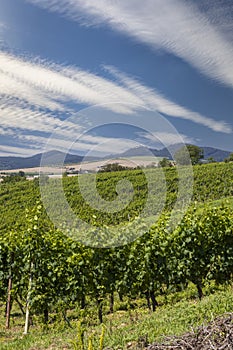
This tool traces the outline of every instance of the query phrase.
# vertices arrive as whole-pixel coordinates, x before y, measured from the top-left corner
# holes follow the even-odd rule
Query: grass
[[[233,297],[232,286],[217,288],[213,285],[208,286],[205,290],[206,295],[202,301],[198,301],[194,285],[190,285],[186,291],[171,294],[165,300],[165,297],[159,297],[158,300],[160,305],[156,312],[152,313],[147,310],[144,299],[139,299],[135,302],[137,305],[134,309],[124,310],[126,302],[116,302],[114,314],[106,314],[104,318],[106,329],[104,341],[104,347],[108,347],[116,349],[125,349],[129,343],[136,344],[139,337],[147,335],[150,343],[154,341],[161,341],[165,336],[172,335],[180,335],[199,325],[210,321],[217,316],[227,312],[231,312],[233,305]],[[0,319],[0,349],[15,350],[59,350],[74,349],[72,343],[77,337],[77,323],[80,318],[80,310],[72,310],[69,312],[72,328],[69,328],[61,318],[49,325],[47,329],[43,329],[37,319],[35,319],[35,324],[30,330],[30,334],[23,336],[23,318],[13,310],[11,330],[7,331],[3,328],[5,321],[3,315]],[[83,326],[85,329],[85,350],[87,349],[88,337],[92,334],[94,350],[99,348],[99,339],[102,331],[102,327],[97,322],[93,307],[84,316]]]

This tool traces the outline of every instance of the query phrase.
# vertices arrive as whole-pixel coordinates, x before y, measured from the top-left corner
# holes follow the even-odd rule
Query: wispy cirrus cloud
[[[69,138],[60,138],[54,137],[50,140],[49,147],[46,148],[46,151],[54,150],[54,149],[66,152],[69,150],[69,152],[74,154],[77,153],[79,154],[83,152],[87,156],[98,156],[109,155],[126,151],[127,149],[135,147],[136,143],[131,140],[107,137],[94,136],[90,135],[84,135],[71,146]],[[26,135],[20,135],[19,139],[23,142],[29,142],[35,144],[36,148],[40,148],[42,144],[46,144],[47,138],[42,136]]]
[[[4,145],[0,145],[0,156],[26,156],[24,157],[31,156],[32,154],[32,150],[27,147],[23,147],[25,146],[20,147],[19,145],[15,146]]]
[[[224,34],[232,42],[233,19],[233,2],[230,0],[214,0],[210,2],[209,0],[203,0],[200,2],[196,2],[196,4],[201,12],[205,14],[212,25]]]
[[[220,23],[225,21],[225,16],[229,17],[228,8],[221,7],[221,13],[206,11],[207,12],[200,11],[194,1],[170,0],[144,0],[146,1],[134,0],[129,1],[121,0],[48,0],[27,0],[30,2],[52,11],[57,12],[81,23],[85,25],[108,25],[114,30],[122,32],[151,47],[156,50],[161,49],[165,50],[183,59],[199,71],[207,76],[231,87],[233,86],[233,48],[232,41],[228,35],[224,35],[226,31],[218,29],[225,27]],[[233,22],[228,21],[228,34],[230,28],[232,36]],[[215,5],[216,1],[212,1],[210,6]],[[233,12],[232,5],[229,9]],[[216,21],[213,16],[218,16]]]
[[[104,67],[113,79],[104,78],[73,66],[65,66],[39,60],[15,56],[2,51],[0,55],[0,115],[1,125],[0,134],[5,135],[14,132],[17,139],[17,129],[19,138],[29,144],[37,149],[40,141],[42,149],[46,142],[46,138],[55,130],[58,135],[66,137],[71,133],[75,134],[82,130],[82,126],[70,120],[62,121],[58,115],[68,116],[75,115],[78,109],[78,105],[83,104],[87,106],[98,105],[107,110],[132,116],[132,123],[134,113],[144,108],[162,113],[177,118],[182,118],[194,122],[218,132],[231,133],[231,127],[223,121],[218,121],[190,110],[170,100],[163,95],[113,67]],[[88,148],[95,141],[88,139],[81,146]],[[34,131],[47,134],[37,138],[37,145]],[[101,140],[95,139],[97,143]]]
[[[223,121],[217,121],[202,115],[196,112],[191,111],[183,106],[179,105],[168,99],[160,93],[154,93],[154,90],[142,84],[136,80],[119,71],[115,68],[110,66],[105,66],[105,68],[128,88],[140,97],[144,104],[149,108],[154,109],[161,113],[168,115],[172,117],[179,118],[191,121],[207,127],[215,131],[220,132],[231,133],[231,128],[228,124]]]
[[[191,144],[196,143],[196,141],[198,141],[193,138],[183,134],[177,134],[170,132],[161,132],[149,133],[139,132],[138,135],[140,137],[143,139],[146,139],[151,142],[152,146],[155,144],[155,140],[159,140],[157,142],[162,144],[163,145],[170,145],[178,143],[184,143],[188,144],[189,143]]]
[[[213,130],[228,133],[232,130],[224,121],[215,121],[211,118],[206,117],[191,111],[179,105],[165,97],[157,91],[150,88],[133,78],[117,70],[116,68],[107,66],[105,67],[111,75],[115,77],[114,81],[107,79],[72,66],[68,67],[47,62],[38,62],[34,60],[25,59],[10,55],[4,52],[0,54],[0,90],[2,97],[0,101],[2,106],[2,116],[7,108],[15,108],[18,115],[24,114],[26,119],[26,111],[27,107],[32,120],[44,117],[48,119],[48,123],[53,120],[57,128],[58,118],[51,118],[51,112],[61,111],[62,112],[68,110],[66,103],[71,101],[76,104],[97,105],[102,104],[103,108],[112,110],[115,112],[132,113],[140,107],[147,108],[179,118],[183,118],[206,126]],[[42,113],[35,110],[39,108],[47,110]],[[17,108],[23,109],[21,114]]]
[[[120,86],[98,76],[76,68],[60,66],[47,62],[42,63],[14,57],[5,53],[0,53],[0,91],[8,95],[17,97],[21,99],[26,99],[28,103],[53,110],[65,110],[64,103],[71,101],[88,105],[106,103],[107,99],[111,100],[120,101],[124,94],[126,100],[128,99],[134,103],[138,102],[133,95]]]

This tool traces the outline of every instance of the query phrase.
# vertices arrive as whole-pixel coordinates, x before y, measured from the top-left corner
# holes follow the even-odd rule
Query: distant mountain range
[[[68,154],[66,155],[63,153],[59,151],[49,151],[51,152],[44,153],[40,153],[30,157],[4,156],[0,157],[0,170],[6,170],[21,169],[39,167],[41,162],[42,156],[43,156],[44,163],[47,165],[53,165],[60,164],[61,160],[65,158],[65,164],[76,164],[82,162],[82,161],[84,157],[79,155]],[[92,157],[85,157],[85,161],[92,161],[96,159]]]
[[[61,159],[65,158],[64,164],[76,164],[81,162],[84,158],[83,156],[70,154],[65,155],[64,153],[57,151],[51,151],[44,154],[40,153],[30,157],[4,156],[0,157],[0,171],[7,170],[30,168],[38,167],[40,166],[41,158],[45,159],[48,165],[53,165],[61,163]],[[167,148],[159,149],[161,150],[153,149],[149,149],[145,147],[138,147],[130,149],[125,152],[118,154],[113,155],[106,157],[107,159],[111,158],[126,158],[138,156],[148,156],[150,151],[154,156],[159,157],[165,157],[171,159],[174,154],[177,150],[183,146],[182,144],[174,144],[169,147],[170,153]],[[231,152],[218,149],[210,147],[201,147],[204,151],[204,159],[207,159],[211,157],[217,162],[221,162],[231,154]],[[92,157],[85,157],[85,161],[91,161],[100,160],[104,158]]]
[[[175,144],[170,146],[169,145],[169,150],[165,148],[159,150],[155,149],[148,149],[142,146],[143,147],[138,147],[130,149],[125,152],[118,155],[118,157],[125,157],[144,156],[148,156],[150,151],[154,156],[158,157],[162,157],[170,159],[174,156],[175,152],[182,147],[183,147],[183,144]],[[221,150],[216,148],[203,146],[205,147],[199,147],[203,149],[204,153],[204,159],[208,160],[208,158],[212,157],[215,161],[220,162],[226,158],[232,153],[229,151]]]

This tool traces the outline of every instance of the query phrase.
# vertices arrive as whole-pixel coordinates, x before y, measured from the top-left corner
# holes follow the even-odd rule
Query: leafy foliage
[[[233,153],[231,153],[228,158],[225,158],[224,161],[227,162],[232,162],[233,160]]]
[[[160,162],[159,160],[159,166],[162,167],[168,167],[172,166],[171,161],[170,162],[167,158],[163,158]]]
[[[189,165],[191,160],[191,164],[194,165],[199,163],[200,161],[204,156],[203,149],[200,148],[200,147],[193,145],[186,145],[188,146],[184,146],[176,152],[174,157],[177,163],[181,165]]]
[[[24,313],[29,303],[31,316],[36,314],[43,315],[44,322],[48,323],[50,312],[62,308],[64,314],[68,308],[77,305],[84,307],[86,303],[96,303],[99,319],[103,322],[104,306],[109,297],[113,298],[114,293],[132,299],[139,295],[147,297],[148,307],[157,308],[157,297],[162,294],[168,295],[171,291],[184,289],[190,281],[196,285],[199,297],[202,297],[204,283],[213,280],[220,284],[230,281],[233,273],[233,213],[225,204],[215,207],[207,205],[199,211],[197,206],[191,207],[176,229],[171,230],[169,226],[170,210],[174,203],[177,190],[178,177],[175,169],[169,167],[165,172],[168,193],[167,197],[166,208],[155,225],[146,234],[129,244],[117,248],[97,249],[84,246],[53,227],[40,201],[38,183],[26,181],[3,183],[0,188],[2,217],[0,222],[2,233],[0,237],[0,299],[5,303],[7,294],[8,278],[12,278],[13,287],[11,291],[12,300],[20,304]],[[100,194],[108,200],[114,199],[116,195],[115,190],[117,182],[126,176],[132,181],[135,193],[133,203],[116,216],[99,214],[83,203],[76,178],[63,178],[65,191],[74,209],[86,219],[91,220],[95,214],[97,224],[111,225],[126,220],[137,215],[139,208],[143,207],[147,197],[147,179],[140,170],[98,174],[97,187]],[[193,199],[200,202],[210,199],[217,199],[232,195],[233,165],[224,163],[203,165],[194,167],[194,188]],[[128,235],[134,234],[134,226],[130,225]],[[155,193],[159,195],[159,184]],[[153,171],[148,169],[148,177]]]

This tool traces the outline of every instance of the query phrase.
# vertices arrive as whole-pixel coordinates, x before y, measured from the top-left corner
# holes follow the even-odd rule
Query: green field
[[[233,266],[233,163],[206,164],[193,167],[194,179],[191,203],[185,215],[177,227],[170,229],[169,223],[171,213],[177,201],[179,180],[176,168],[164,168],[166,183],[166,201],[160,217],[148,231],[136,240],[123,246],[108,249],[87,247],[69,237],[70,233],[56,229],[49,219],[41,202],[38,180],[28,181],[21,179],[1,183],[0,192],[1,227],[0,248],[0,298],[2,313],[0,324],[1,340],[0,349],[75,349],[86,350],[89,336],[93,333],[93,349],[100,349],[98,344],[101,332],[100,321],[106,325],[103,345],[116,349],[124,349],[130,341],[135,345],[139,337],[148,334],[149,341],[161,340],[165,335],[180,334],[218,315],[232,310],[233,295],[231,290]],[[67,200],[73,211],[85,221],[100,227],[106,227],[107,235],[111,234],[112,227],[126,223],[132,223],[128,230],[129,237],[134,234],[134,220],[144,207],[148,197],[148,178],[151,183],[151,189],[153,196],[160,198],[164,189],[164,183],[158,176],[160,169],[147,169],[146,173],[141,170],[132,170],[97,174],[97,188],[99,195],[107,201],[114,201],[117,197],[116,186],[119,181],[126,178],[131,182],[133,188],[124,190],[127,197],[133,189],[133,201],[118,213],[102,213],[85,202],[81,194],[77,177],[63,177],[64,190]],[[33,322],[28,335],[22,336],[25,320],[25,314],[28,310]],[[9,331],[5,329],[5,306],[8,295],[8,306],[12,305]],[[79,344],[72,344],[72,338],[77,343],[83,326],[85,330],[85,349]],[[187,192],[189,194],[189,178],[184,166],[182,176],[185,180]],[[88,192],[91,174],[84,175],[84,187]],[[58,180],[50,178],[48,191],[52,191]],[[96,237],[95,229],[86,233]],[[54,210],[59,210],[54,197]],[[186,193],[183,193],[180,203],[185,200]],[[175,212],[178,216],[181,209],[177,207]]]
[[[74,211],[82,218],[90,222],[93,222],[93,215],[96,216],[95,221],[101,225],[104,223],[111,224],[128,221],[128,216],[135,217],[141,210],[146,202],[148,191],[147,184],[147,180],[143,171],[137,170],[126,171],[111,173],[103,173],[97,174],[97,188],[101,196],[107,201],[113,201],[116,197],[116,184],[121,180],[126,178],[132,183],[134,191],[134,196],[133,200],[127,208],[116,215],[112,215],[100,213],[85,202],[80,194],[78,181],[77,177],[67,177],[63,179],[64,189],[67,199]],[[12,183],[1,184],[0,189],[0,211],[1,209],[0,225],[1,231],[8,230],[16,225],[24,225],[25,209],[33,207],[40,198],[40,193],[37,179],[34,181],[23,181]],[[207,201],[220,200],[233,196],[233,163],[216,163],[197,166],[193,167],[194,177],[194,181],[192,203],[206,203]],[[166,188],[166,203],[165,208],[168,212],[172,209],[177,198],[178,186],[178,175],[175,168],[165,168]],[[164,187],[163,180],[160,175],[161,170],[155,169],[147,169],[147,174],[152,180],[152,188],[154,183],[154,193],[159,199],[160,193],[163,193]],[[95,175],[88,174],[83,176],[90,177]],[[52,182],[56,183],[57,179],[51,179]],[[187,191],[190,191],[187,180]],[[89,184],[87,180],[87,189]]]

